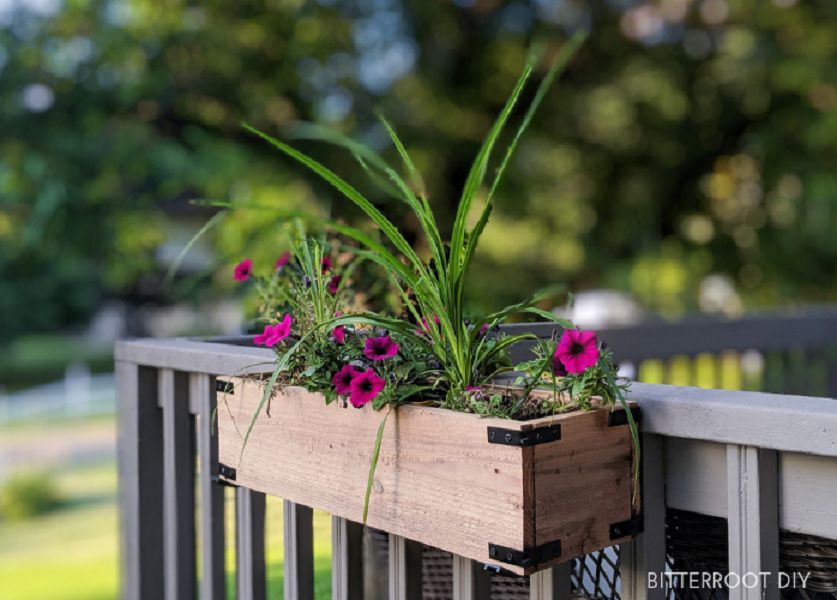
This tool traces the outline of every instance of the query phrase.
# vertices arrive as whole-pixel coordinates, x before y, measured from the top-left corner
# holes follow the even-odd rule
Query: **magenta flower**
[[[276,271],[282,271],[285,266],[289,263],[291,255],[289,251],[285,251],[276,259],[275,263],[275,267]]]
[[[351,393],[349,400],[355,408],[360,408],[375,398],[385,386],[385,381],[372,369],[370,368],[365,371],[355,376],[350,383]]]
[[[346,365],[335,373],[332,379],[337,394],[344,396],[351,394],[351,384],[356,377],[360,375],[360,372],[350,365]]]
[[[395,343],[387,334],[386,336],[366,338],[364,349],[364,355],[371,360],[376,361],[380,361],[395,356],[399,349],[399,344]]]
[[[472,393],[477,394],[481,392],[481,388],[478,386],[474,386],[470,385],[465,387],[465,391],[469,393]]]
[[[486,323],[480,327],[478,334],[481,336],[483,336],[487,334],[489,330],[490,329],[488,324]]]
[[[345,329],[343,325],[338,325],[332,330],[331,335],[332,339],[338,344],[345,344]]]
[[[423,336],[429,334],[430,328],[427,318],[422,318],[421,327],[416,329],[415,332],[416,335]],[[441,325],[440,324],[440,320],[438,315],[434,315],[434,320],[437,326]]]
[[[293,319],[290,314],[286,314],[280,322],[273,325],[266,325],[262,333],[254,337],[254,343],[257,345],[263,345],[267,347],[273,347],[285,339],[290,335]]]
[[[582,373],[588,368],[596,364],[599,356],[596,334],[592,331],[575,330],[567,329],[563,334],[556,349],[555,355],[569,373]]]
[[[330,279],[327,285],[328,292],[332,294],[336,294],[342,278],[340,275],[333,275]]]
[[[251,259],[244,259],[237,264],[234,269],[234,280],[241,282],[248,280],[252,276],[253,270],[252,266],[253,264]]]
[[[333,267],[333,263],[332,259],[328,256],[324,256],[321,261],[321,273],[324,274],[330,271]]]
[[[560,359],[557,347],[552,359],[552,370],[553,374],[557,377],[562,377],[567,375],[567,371]]]

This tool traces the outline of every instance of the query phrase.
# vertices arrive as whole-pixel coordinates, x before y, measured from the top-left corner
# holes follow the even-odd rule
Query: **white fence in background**
[[[63,380],[42,385],[11,393],[4,393],[0,389],[0,426],[34,420],[56,420],[80,417],[115,414],[115,382],[113,373],[92,375],[86,365],[74,364],[68,367]]]

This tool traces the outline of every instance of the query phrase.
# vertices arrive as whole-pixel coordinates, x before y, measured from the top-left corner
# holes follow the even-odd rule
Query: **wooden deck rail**
[[[665,510],[679,509],[728,519],[729,568],[738,572],[778,571],[780,528],[837,540],[837,401],[820,398],[635,384],[631,396],[643,406],[643,461],[645,534],[622,550],[620,566],[622,599],[663,599],[664,589],[646,589],[646,573],[666,570]],[[216,376],[269,372],[274,356],[271,351],[227,343],[151,339],[121,342],[115,348],[119,411],[118,457],[119,461],[122,596],[125,600],[198,598],[215,600],[226,596],[224,509],[223,488],[212,479],[217,470],[217,451],[212,424]],[[265,497],[261,494],[237,487],[235,499],[236,597],[246,600],[265,599]],[[310,508],[284,502],[286,600],[313,599],[312,521]],[[333,518],[332,598],[346,600],[363,597],[362,531],[358,524]],[[390,535],[388,577],[391,600],[414,600],[421,597],[422,548],[409,540]],[[452,557],[453,599],[487,599],[487,574],[469,560]],[[531,599],[570,598],[570,569],[563,565],[530,577]],[[763,587],[730,589],[731,599],[779,598],[775,580]]]

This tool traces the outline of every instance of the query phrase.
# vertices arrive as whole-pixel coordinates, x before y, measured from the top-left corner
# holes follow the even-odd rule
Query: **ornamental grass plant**
[[[466,314],[466,280],[482,234],[489,220],[498,186],[520,140],[549,87],[583,43],[584,34],[577,34],[557,52],[505,150],[497,153],[497,145],[540,58],[534,52],[478,152],[466,178],[449,238],[445,240],[432,210],[420,173],[393,127],[381,116],[381,122],[402,161],[403,175],[374,150],[339,133],[311,125],[297,128],[304,136],[337,145],[349,152],[373,182],[410,208],[425,238],[428,256],[421,256],[393,223],[377,206],[337,173],[287,143],[245,124],[245,128],[331,185],[343,199],[357,206],[370,221],[371,229],[336,222],[325,223],[334,239],[306,237],[300,228],[297,242],[279,256],[266,275],[254,275],[261,268],[245,258],[234,268],[236,281],[255,280],[266,325],[254,342],[275,349],[278,357],[258,408],[246,432],[242,454],[259,413],[267,406],[276,385],[298,385],[323,394],[325,400],[359,408],[369,404],[376,410],[391,409],[408,402],[428,403],[447,409],[509,419],[525,419],[599,406],[625,406],[628,383],[619,379],[612,355],[598,340],[594,332],[581,330],[538,305],[565,292],[559,285],[544,289],[517,303],[487,315]],[[383,269],[401,302],[400,315],[365,309],[361,300],[364,291],[355,289],[354,270],[365,261]],[[556,324],[552,338],[542,341],[530,333],[508,335],[498,327],[511,315],[526,313]],[[509,349],[524,341],[535,341],[533,359],[512,366]],[[492,386],[498,376],[516,370],[518,391],[513,393]],[[370,487],[386,419],[379,426],[369,477]],[[627,413],[639,464],[638,430],[629,409]],[[534,389],[551,390],[553,394],[532,394]],[[469,228],[469,218],[476,212],[477,218]],[[500,156],[493,171],[488,167]]]

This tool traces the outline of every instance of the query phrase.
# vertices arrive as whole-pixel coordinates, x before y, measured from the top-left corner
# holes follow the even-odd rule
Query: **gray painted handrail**
[[[623,600],[658,600],[664,590],[644,590],[646,574],[665,569],[665,515],[667,506],[728,518],[730,569],[748,572],[777,570],[779,526],[803,533],[837,537],[837,514],[826,506],[837,489],[837,403],[833,400],[813,397],[730,391],[634,383],[629,396],[643,408],[645,534],[638,541],[624,545],[620,568]],[[122,596],[127,599],[193,597],[198,585],[201,599],[225,598],[223,490],[213,477],[217,471],[217,440],[211,424],[216,394],[213,376],[270,373],[277,355],[271,350],[253,347],[237,340],[150,339],[121,342],[116,347],[119,412],[119,453],[122,562]],[[264,495],[239,487],[236,491],[237,588],[240,599],[265,598]],[[289,598],[309,598],[313,592],[311,510],[286,502],[286,581]],[[361,527],[334,517],[333,594],[341,600],[361,597],[363,585]],[[404,600],[421,597],[421,545],[390,535],[389,597]],[[454,593],[456,598],[482,598],[489,582],[477,564],[453,556]],[[567,563],[531,577],[530,598],[541,600],[567,597],[569,574]],[[775,587],[770,583],[754,592],[737,589],[730,598],[775,598]],[[200,504],[200,578],[195,581],[195,503]],[[823,341],[815,335],[804,335],[802,344]],[[194,497],[196,473],[198,497]]]

